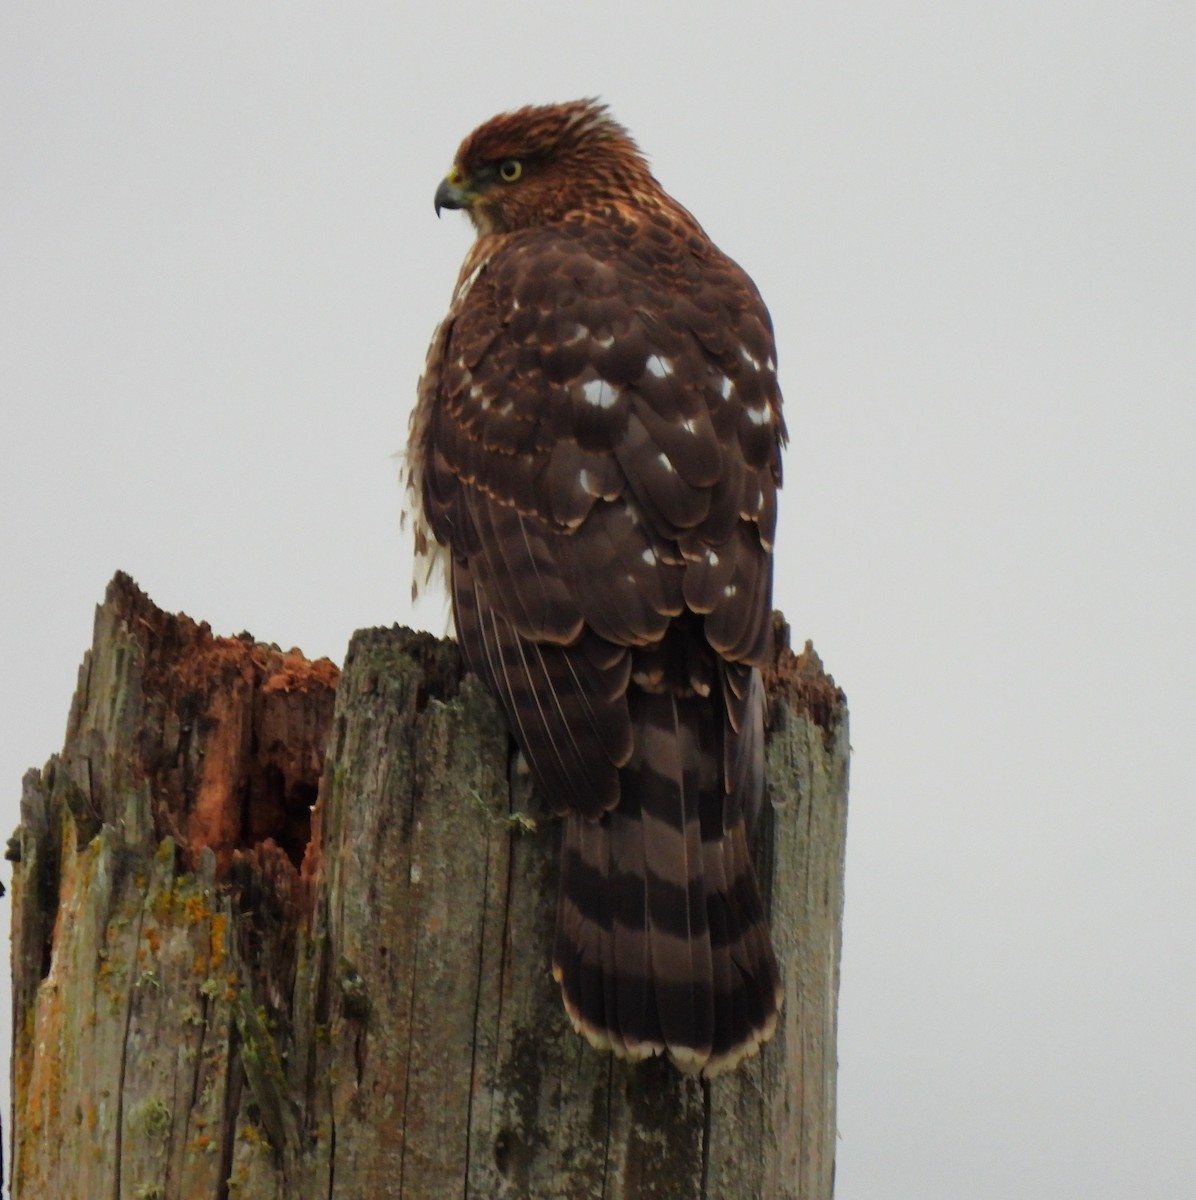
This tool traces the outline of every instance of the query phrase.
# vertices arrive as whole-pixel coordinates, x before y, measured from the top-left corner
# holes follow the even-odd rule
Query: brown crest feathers
[[[480,231],[504,233],[560,220],[569,213],[629,202],[647,205],[668,203],[668,199],[649,170],[646,159],[626,130],[596,100],[582,100],[563,104],[527,107],[490,119],[461,143],[454,160],[454,173],[475,196],[468,212]],[[499,176],[498,167],[509,162],[519,163],[518,181],[508,182]]]
[[[535,159],[601,152],[628,160],[646,171],[646,159],[626,129],[611,117],[606,106],[594,98],[552,105],[528,106],[494,117],[464,139],[457,152],[454,164],[468,172],[486,164],[508,158]]]

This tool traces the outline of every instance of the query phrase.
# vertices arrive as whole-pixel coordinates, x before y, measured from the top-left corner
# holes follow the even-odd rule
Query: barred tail
[[[633,691],[632,714],[636,748],[620,776],[622,797],[616,809],[592,820],[574,812],[566,817],[553,970],[574,1027],[597,1046],[632,1060],[665,1053],[685,1072],[709,1076],[733,1067],[772,1035],[783,993],[755,873],[749,856],[745,809],[753,807],[739,792],[751,782],[725,784],[723,741],[736,736],[709,697]]]

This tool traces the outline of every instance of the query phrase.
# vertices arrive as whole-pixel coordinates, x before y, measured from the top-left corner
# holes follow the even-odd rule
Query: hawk
[[[464,209],[478,233],[460,273],[447,316],[434,335],[411,423],[408,482],[417,499],[416,554],[445,557],[458,639],[468,666],[496,695],[545,799],[565,817],[553,968],[571,1024],[594,1045],[633,1060],[664,1053],[684,1072],[712,1076],[754,1053],[773,1032],[783,992],[747,840],[764,792],[762,667],[770,652],[773,539],[785,433],[770,317],[750,277],[713,244],[693,216],[662,189],[630,135],[595,101],[586,100],[499,114],[466,137],[435,195],[435,209]]]

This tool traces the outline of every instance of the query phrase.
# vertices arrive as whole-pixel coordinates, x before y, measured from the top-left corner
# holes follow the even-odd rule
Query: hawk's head
[[[615,201],[644,200],[660,193],[643,156],[627,131],[610,117],[605,106],[592,99],[555,105],[532,106],[496,116],[471,133],[460,145],[451,171],[435,192],[436,213],[443,208],[465,209],[479,233],[504,233],[550,223],[573,211]]]

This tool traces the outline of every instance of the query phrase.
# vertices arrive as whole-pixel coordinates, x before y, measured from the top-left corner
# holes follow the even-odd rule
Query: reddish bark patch
[[[129,764],[131,779],[149,782],[157,834],[177,839],[185,868],[194,870],[205,847],[215,854],[218,876],[225,879],[236,857],[262,862],[282,856],[296,877],[312,836],[312,810],[317,797],[340,671],[329,659],[307,660],[300,652],[255,642],[250,635],[215,637],[207,624],[159,610],[126,575],[118,574],[108,590],[107,604],[114,607],[141,656],[142,717],[137,759]]]
[[[795,654],[792,649],[790,627],[780,612],[773,611],[774,646],[772,663],[763,671],[766,691],[773,700],[782,697],[798,712],[806,716],[821,729],[828,739],[834,735],[846,711],[846,696],[826,671],[811,641],[807,640],[801,653]]]

